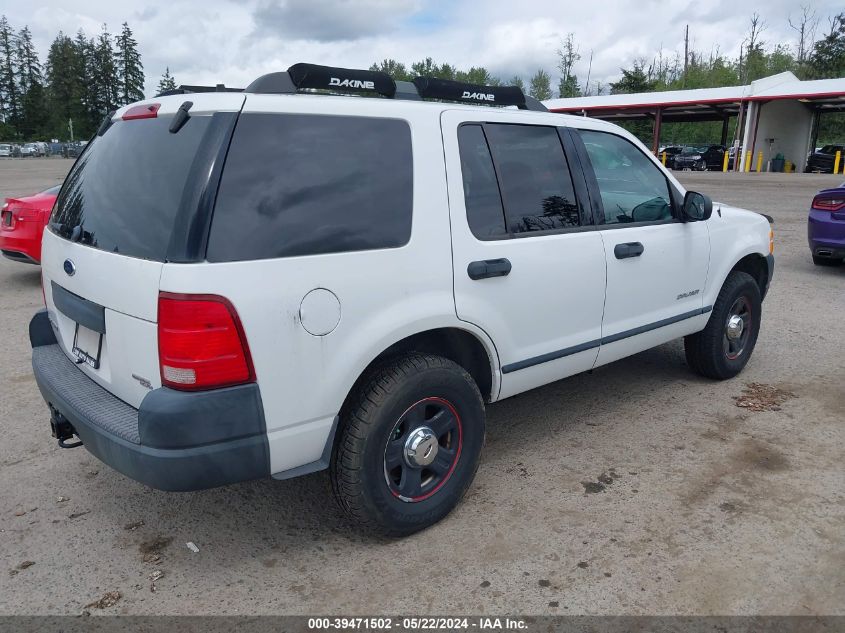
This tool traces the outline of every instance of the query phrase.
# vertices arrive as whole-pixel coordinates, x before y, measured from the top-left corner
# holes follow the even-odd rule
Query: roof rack
[[[413,82],[395,81],[386,72],[340,68],[302,63],[297,63],[287,70],[263,75],[245,87],[244,92],[263,94],[294,94],[301,90],[326,90],[334,92],[353,92],[367,94],[377,94],[387,98],[407,100],[435,99],[445,101],[504,106],[515,106],[521,109],[547,111],[546,107],[535,98],[525,95],[518,86],[487,86],[427,77],[416,77]]]
[[[243,88],[235,88],[227,87],[223,84],[218,84],[215,86],[181,85],[174,89],[165,91],[163,91],[155,96],[158,97],[182,94],[195,93],[222,92],[243,92]]]

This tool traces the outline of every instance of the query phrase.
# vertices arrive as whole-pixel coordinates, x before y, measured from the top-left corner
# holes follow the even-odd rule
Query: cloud
[[[267,37],[285,37],[300,40],[313,40],[324,42],[359,39],[394,30],[399,23],[417,10],[417,3],[409,0],[263,0],[252,14],[258,34]]]
[[[57,31],[73,34],[82,27],[89,36],[97,35],[104,22],[114,33],[125,20],[133,29],[142,54],[148,94],[152,94],[166,65],[179,83],[243,86],[262,74],[282,69],[301,61],[328,65],[365,68],[383,58],[394,58],[408,64],[429,56],[463,69],[483,65],[494,75],[505,79],[517,75],[526,79],[540,67],[548,71],[557,85],[556,50],[567,33],[574,32],[582,58],[574,68],[582,86],[589,71],[591,83],[616,81],[622,68],[643,57],[649,62],[661,49],[667,57],[683,49],[684,27],[689,24],[692,49],[708,54],[715,46],[728,57],[737,57],[751,14],[757,10],[768,25],[762,37],[769,44],[794,44],[795,33],[788,28],[787,17],[797,15],[801,7],[793,0],[741,3],[731,0],[635,0],[605,0],[589,3],[552,2],[545,0],[289,0],[85,0],[41,0],[37,2],[7,2],[4,11],[14,29],[29,24],[43,62]],[[841,3],[834,0],[814,0],[823,31],[827,17],[841,11]]]

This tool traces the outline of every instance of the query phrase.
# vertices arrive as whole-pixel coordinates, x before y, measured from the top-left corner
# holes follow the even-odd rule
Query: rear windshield
[[[69,174],[58,198],[51,221],[51,229],[60,236],[98,249],[144,259],[164,261],[182,196],[194,156],[211,119],[207,116],[192,116],[176,134],[168,132],[172,117],[115,122],[101,137],[95,136]]]

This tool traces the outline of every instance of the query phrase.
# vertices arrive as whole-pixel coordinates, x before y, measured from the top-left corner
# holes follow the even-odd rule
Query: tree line
[[[438,64],[430,57],[408,65],[392,58],[371,65],[370,70],[387,72],[396,80],[410,80],[417,76],[426,76],[487,85],[516,85],[537,99],[545,100],[557,97],[570,97],[740,85],[780,72],[791,71],[802,79],[819,79],[845,76],[845,12],[828,19],[828,30],[816,40],[820,19],[812,8],[803,7],[798,18],[788,20],[788,25],[796,34],[794,43],[777,42],[770,47],[763,38],[768,26],[758,13],[753,14],[736,58],[726,57],[716,45],[707,53],[693,50],[675,51],[668,55],[662,50],[651,59],[637,58],[627,67],[620,68],[621,78],[608,84],[590,78],[593,52],[589,51],[589,65],[585,76],[576,74],[575,67],[582,59],[581,48],[574,33],[567,33],[557,50],[557,74],[540,67],[526,80],[518,75],[507,79],[494,76],[485,67],[473,67],[465,71],[447,63]],[[553,90],[553,74],[557,75],[557,88]]]
[[[81,29],[73,36],[59,32],[51,44],[45,62],[41,62],[33,43],[31,32],[27,25],[16,31],[4,15],[0,19],[0,141],[42,140],[55,138],[65,140],[89,138],[107,113],[121,106],[144,98],[145,73],[140,53],[129,24],[124,22],[119,33],[112,35],[105,24],[96,36],[90,37]],[[160,82],[161,89],[175,88],[175,82],[168,69]]]
[[[554,73],[539,67],[527,80],[518,75],[508,78],[496,77],[485,67],[471,67],[466,71],[448,63],[437,63],[431,56],[409,65],[391,58],[375,63],[369,69],[383,71],[397,80],[409,80],[416,76],[428,76],[486,85],[515,85],[539,100],[554,98],[738,85],[788,69],[804,80],[845,76],[845,12],[827,19],[827,27],[818,38],[821,19],[811,7],[803,7],[796,19],[789,18],[788,25],[795,35],[791,43],[766,41],[767,24],[758,13],[752,14],[737,57],[726,57],[716,45],[707,52],[688,50],[657,53],[652,59],[636,58],[629,66],[620,68],[621,78],[607,84],[591,78],[593,51],[583,52],[574,32],[561,39]],[[90,38],[81,28],[73,37],[60,31],[50,46],[45,63],[41,63],[28,26],[15,31],[4,15],[0,19],[0,140],[84,139],[93,134],[103,117],[117,107],[144,98],[145,74],[138,45],[127,22],[115,36],[105,24],[97,35]],[[688,124],[673,124],[684,135],[710,137],[712,125],[703,124],[687,128]],[[168,67],[158,85],[158,92],[177,87]],[[671,135],[673,126],[668,125],[665,131]]]
[[[593,51],[583,52],[573,32],[563,37],[557,52],[556,73],[539,67],[526,81],[520,75],[505,79],[494,76],[484,67],[474,67],[465,72],[448,63],[439,64],[430,57],[407,66],[393,58],[372,64],[370,69],[384,71],[398,80],[409,80],[418,75],[490,85],[515,85],[538,100],[608,94],[617,94],[743,85],[763,77],[790,70],[801,79],[821,79],[845,76],[845,12],[828,18],[826,30],[818,37],[821,19],[811,7],[802,7],[797,17],[788,19],[788,26],[795,34],[793,41],[768,43],[765,35],[768,25],[757,12],[751,16],[736,58],[727,56],[716,46],[705,52],[685,48],[668,54],[662,50],[651,59],[637,57],[629,66],[620,68],[621,78],[606,84],[591,77]],[[717,142],[720,135],[721,123],[664,123],[662,138],[686,143]],[[823,118],[819,138],[845,141],[845,117],[838,114]],[[644,139],[650,140],[652,124],[635,122],[621,124]],[[582,60],[587,62],[587,73],[577,74],[576,68]]]

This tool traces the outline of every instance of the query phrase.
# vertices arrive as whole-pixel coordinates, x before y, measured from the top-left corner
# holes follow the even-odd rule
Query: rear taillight
[[[844,208],[845,208],[845,197],[839,196],[833,196],[817,195],[814,199],[812,205],[813,209],[836,212]]]
[[[243,329],[235,309],[227,299],[214,295],[177,294],[160,292],[158,306],[158,330],[159,360],[162,384],[175,389],[188,390],[210,389],[251,382],[255,379],[249,349]]]

